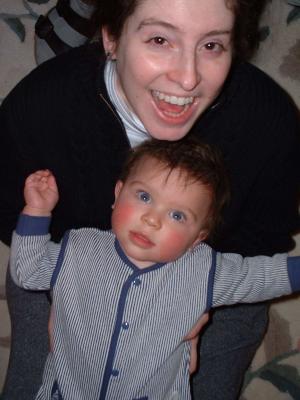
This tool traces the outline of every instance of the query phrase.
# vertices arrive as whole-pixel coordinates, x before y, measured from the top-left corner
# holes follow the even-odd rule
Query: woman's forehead
[[[153,22],[165,22],[171,26],[180,27],[185,30],[194,29],[198,28],[200,32],[203,26],[204,30],[206,26],[215,29],[222,28],[231,29],[234,21],[233,9],[229,6],[233,1],[223,0],[198,0],[143,0],[137,2],[137,5],[133,13],[130,15],[125,24],[138,29],[146,24]]]

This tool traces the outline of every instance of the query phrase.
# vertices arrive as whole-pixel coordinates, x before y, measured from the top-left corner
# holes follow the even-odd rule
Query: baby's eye
[[[151,198],[150,194],[144,191],[138,191],[137,194],[138,200],[139,198],[142,202],[146,203],[149,203],[151,200]]]
[[[172,212],[171,210],[169,214],[172,219],[179,222],[184,222],[186,219],[186,217],[184,213],[180,211],[174,210]]]

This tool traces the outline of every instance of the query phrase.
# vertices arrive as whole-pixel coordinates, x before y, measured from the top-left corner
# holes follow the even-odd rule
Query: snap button
[[[125,330],[127,330],[129,327],[129,323],[127,322],[123,322],[122,324],[122,328]]]
[[[138,286],[141,284],[141,280],[139,278],[135,278],[133,281],[133,285]]]

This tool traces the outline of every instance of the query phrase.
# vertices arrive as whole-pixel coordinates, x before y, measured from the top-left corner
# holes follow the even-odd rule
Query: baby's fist
[[[26,204],[23,210],[23,213],[33,216],[49,216],[57,203],[59,198],[58,190],[55,178],[52,173],[48,170],[40,170],[28,176],[25,182],[24,193],[25,202]]]

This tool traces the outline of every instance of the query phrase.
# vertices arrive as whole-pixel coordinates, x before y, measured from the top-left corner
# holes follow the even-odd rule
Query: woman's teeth
[[[153,95],[159,99],[171,104],[182,106],[192,103],[194,98],[192,97],[182,97],[172,96],[166,95],[161,92],[157,91],[153,91]]]

